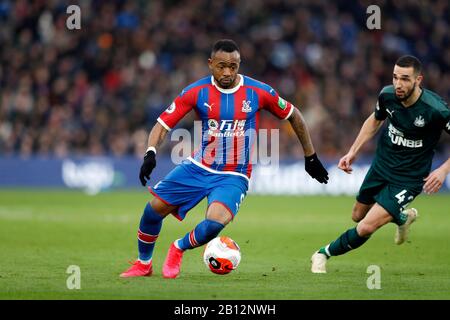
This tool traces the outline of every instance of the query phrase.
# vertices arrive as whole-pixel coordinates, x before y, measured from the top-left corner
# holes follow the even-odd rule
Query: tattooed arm
[[[155,149],[159,147],[164,140],[168,132],[168,130],[163,127],[159,122],[156,122],[149,135],[148,140],[148,148],[154,147]]]
[[[329,178],[328,177],[328,173],[321,163],[316,154],[306,123],[301,113],[297,108],[293,107],[294,109],[292,115],[288,119],[300,142],[302,146],[304,152],[305,158],[305,169],[310,175],[312,177],[321,183],[327,183]]]
[[[292,114],[288,119],[301,144],[302,145],[305,157],[312,156],[315,152],[310,135],[308,129],[307,125],[301,113],[298,109],[294,107],[294,110]]]

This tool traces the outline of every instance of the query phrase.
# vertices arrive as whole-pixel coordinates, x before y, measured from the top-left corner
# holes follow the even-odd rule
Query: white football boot
[[[326,268],[327,256],[324,254],[320,253],[317,251],[312,255],[311,260],[311,272],[314,273],[326,273]]]
[[[408,216],[407,220],[406,221],[403,225],[399,226],[397,226],[396,234],[395,235],[395,239],[394,239],[396,244],[399,245],[405,242],[407,239],[410,227],[411,224],[417,219],[418,215],[418,211],[414,208],[411,208],[404,211]]]

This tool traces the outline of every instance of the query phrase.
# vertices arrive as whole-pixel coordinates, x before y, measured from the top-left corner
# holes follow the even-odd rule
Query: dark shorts
[[[380,174],[371,167],[366,175],[356,198],[358,202],[369,205],[372,204],[377,203],[385,209],[393,218],[395,223],[399,225],[403,223],[400,213],[404,211],[409,204],[422,192],[423,183],[411,184],[413,183],[403,184],[393,183],[387,180]]]

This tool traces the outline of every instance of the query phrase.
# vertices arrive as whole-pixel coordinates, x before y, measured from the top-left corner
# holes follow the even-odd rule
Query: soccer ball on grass
[[[217,237],[208,242],[205,247],[203,255],[203,259],[207,267],[214,273],[223,275],[229,273],[238,267],[241,259],[240,249],[236,242],[230,238],[225,236],[220,236],[222,237]]]

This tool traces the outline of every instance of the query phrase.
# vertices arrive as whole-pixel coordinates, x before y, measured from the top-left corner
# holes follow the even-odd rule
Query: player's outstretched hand
[[[140,169],[139,179],[144,187],[149,179],[150,181],[150,175],[153,169],[154,169],[156,165],[155,152],[152,150],[148,150],[145,155],[143,163]]]
[[[355,158],[354,154],[348,153],[346,155],[341,158],[338,164],[338,168],[342,170],[348,174],[351,174],[353,170],[351,166]]]
[[[428,194],[437,193],[442,186],[446,178],[447,173],[441,168],[437,168],[439,169],[436,169],[432,172],[425,178],[424,179],[425,183],[423,187],[424,192]]]
[[[305,156],[305,169],[311,177],[315,179],[321,183],[323,183],[327,184],[329,179],[327,170],[324,168],[322,164],[318,158],[316,153],[312,154],[314,155],[309,156]]]

